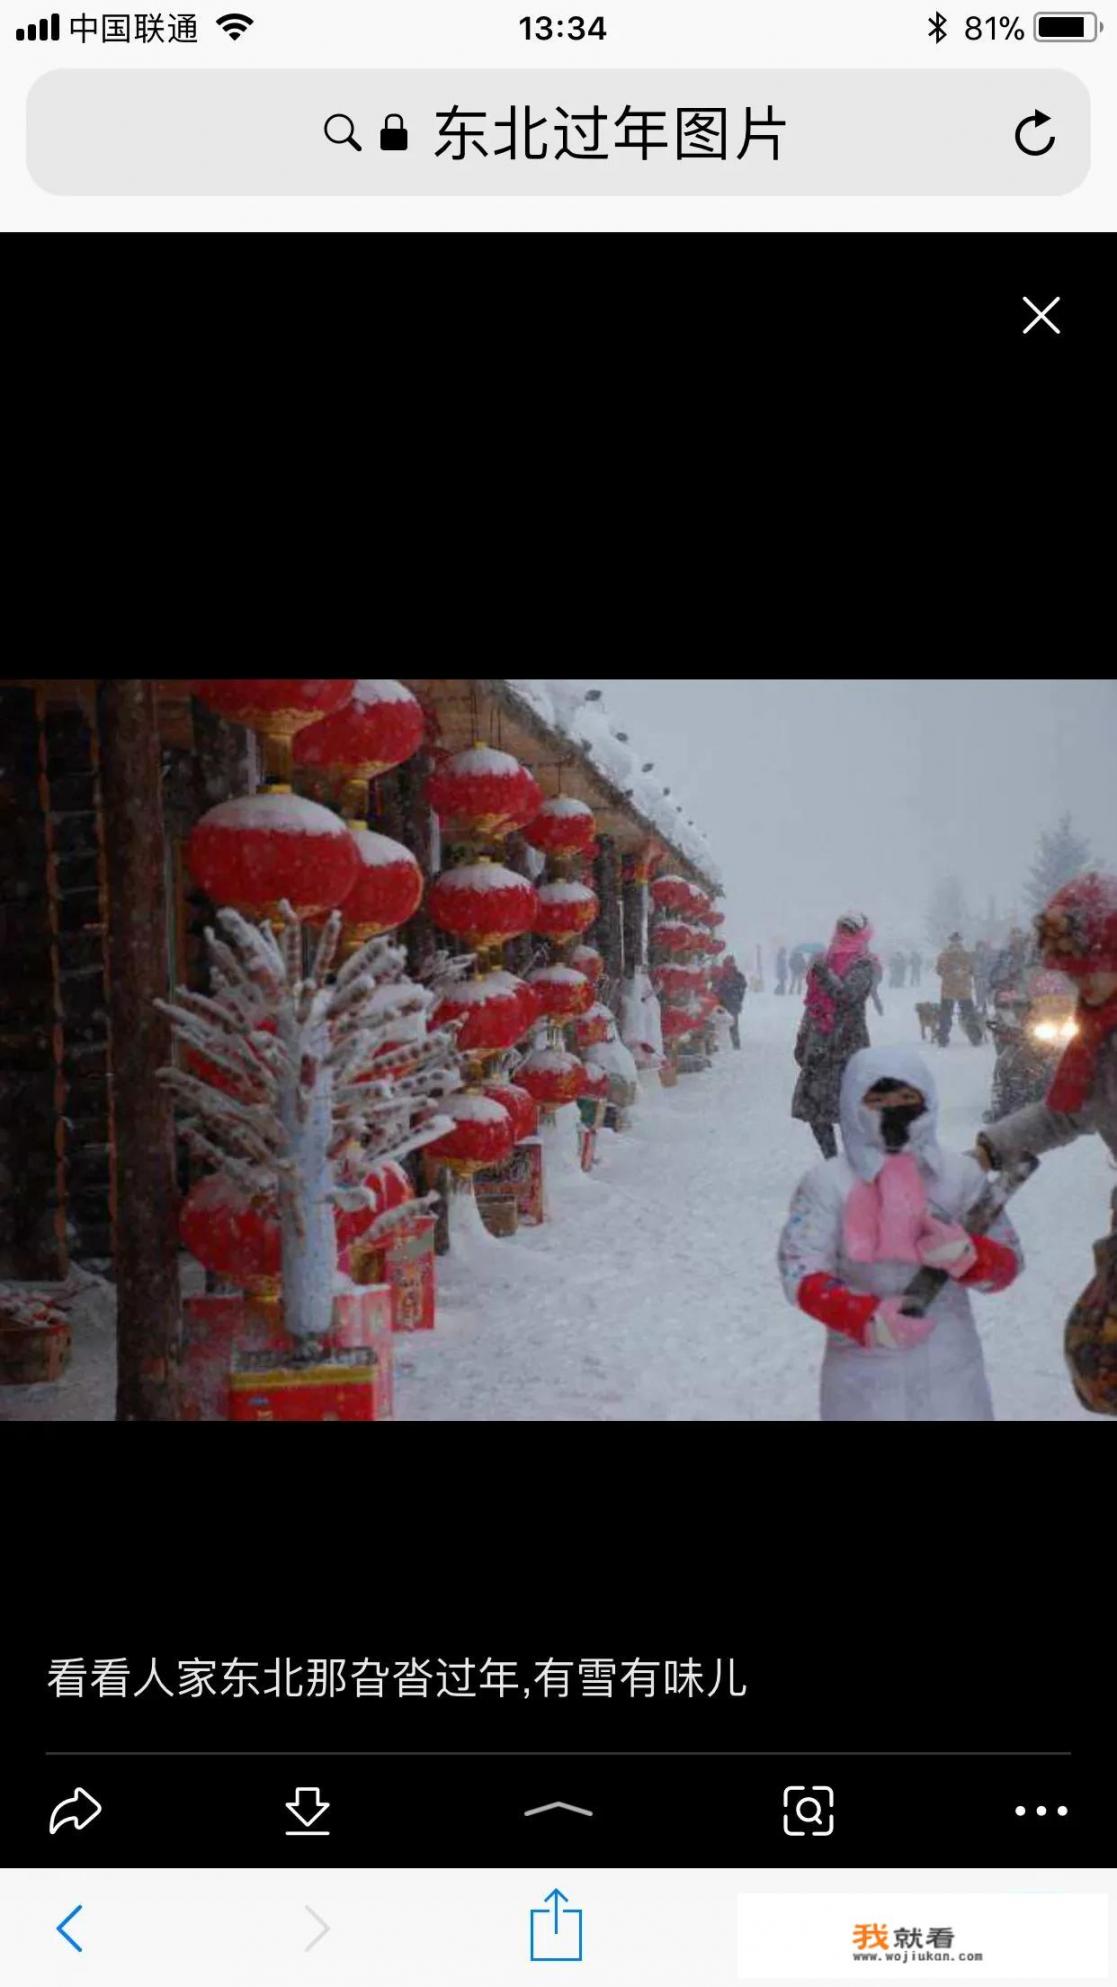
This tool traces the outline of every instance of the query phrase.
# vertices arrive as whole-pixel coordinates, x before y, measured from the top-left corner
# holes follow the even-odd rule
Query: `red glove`
[[[1007,1288],[1014,1282],[1018,1273],[1017,1259],[1011,1248],[987,1235],[971,1237],[976,1256],[975,1265],[960,1279],[966,1286],[979,1288],[989,1293],[995,1293]]]
[[[865,1349],[907,1349],[919,1343],[933,1331],[936,1322],[931,1316],[917,1317],[901,1311],[902,1297],[881,1299],[872,1294],[860,1294],[821,1271],[802,1280],[797,1295],[798,1306],[818,1321],[844,1334]]]

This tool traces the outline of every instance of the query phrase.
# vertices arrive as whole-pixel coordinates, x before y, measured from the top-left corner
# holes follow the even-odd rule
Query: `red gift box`
[[[435,1248],[436,1218],[430,1215],[414,1216],[394,1231],[385,1250],[385,1275],[391,1295],[391,1327],[396,1334],[433,1330],[436,1322],[437,1298],[437,1278]]]
[[[521,1221],[530,1225],[540,1225],[546,1220],[544,1192],[543,1147],[541,1138],[537,1136],[522,1141],[515,1149],[511,1163]]]
[[[328,1362],[298,1367],[278,1367],[272,1354],[242,1351],[234,1355],[234,1368],[229,1377],[229,1419],[235,1422],[285,1421],[290,1422],[369,1422],[387,1418],[381,1411],[383,1392],[383,1362],[380,1354],[364,1347],[334,1354]]]

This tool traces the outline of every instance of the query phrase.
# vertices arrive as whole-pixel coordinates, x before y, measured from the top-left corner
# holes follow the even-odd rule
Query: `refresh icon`
[[[1033,147],[1026,143],[1023,135],[1030,125],[1036,127],[1036,132],[1042,126],[1050,122],[1050,116],[1037,108],[1033,114],[1021,120],[1016,129],[1015,142],[1018,148],[1030,157],[1041,157],[1050,152],[1056,142],[1054,135],[1048,137],[1045,143],[1038,147]]]

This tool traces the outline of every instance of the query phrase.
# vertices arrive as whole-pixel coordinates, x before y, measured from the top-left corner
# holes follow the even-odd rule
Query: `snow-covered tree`
[[[926,914],[925,929],[928,940],[935,946],[942,946],[953,931],[960,931],[966,936],[970,918],[963,885],[959,877],[952,875],[940,880],[933,890]]]
[[[1041,911],[1060,887],[1090,868],[1093,859],[1088,843],[1073,831],[1070,813],[1064,813],[1054,830],[1041,832],[1036,856],[1024,891],[1029,907],[1035,912]]]
[[[379,1205],[365,1183],[376,1171],[445,1135],[452,1127],[439,1105],[463,1085],[454,1029],[429,1032],[428,1018],[438,996],[406,978],[406,956],[385,937],[371,940],[334,974],[343,921],[335,912],[319,938],[310,971],[304,972],[304,928],[286,903],[280,936],[228,909],[218,912],[218,930],[206,933],[214,989],[209,996],[178,988],[173,1004],[160,1002],[194,1068],[170,1068],[161,1073],[185,1113],[180,1129],[193,1156],[226,1176],[247,1195],[275,1206],[282,1228],[282,1268],[286,1330],[295,1338],[320,1339],[329,1332],[338,1262],[335,1210],[354,1215]],[[366,1237],[374,1241],[416,1208],[415,1203],[379,1218]]]

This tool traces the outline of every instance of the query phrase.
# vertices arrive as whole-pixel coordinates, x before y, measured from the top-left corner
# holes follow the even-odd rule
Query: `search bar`
[[[927,194],[1015,196],[1065,194],[1083,183],[1090,165],[1090,102],[1083,82],[1064,71],[581,70],[553,72],[464,70],[52,71],[35,81],[27,105],[27,162],[40,188],[59,195],[305,195],[712,194],[737,196]]]

